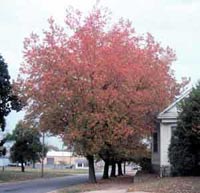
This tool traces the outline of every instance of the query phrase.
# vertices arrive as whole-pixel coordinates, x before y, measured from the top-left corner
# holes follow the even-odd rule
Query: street
[[[76,175],[63,177],[38,179],[34,180],[27,181],[23,182],[19,182],[4,184],[0,185],[0,193],[44,193],[49,192],[54,190],[59,189],[73,185],[87,182],[88,178],[88,175],[86,174],[79,174],[81,175]]]

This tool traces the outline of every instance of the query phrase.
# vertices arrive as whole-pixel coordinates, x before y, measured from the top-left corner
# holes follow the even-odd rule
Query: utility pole
[[[43,179],[44,175],[44,152],[45,154],[44,149],[44,140],[45,142],[44,138],[45,140],[45,135],[43,131],[42,134],[42,156],[41,169],[41,176]]]

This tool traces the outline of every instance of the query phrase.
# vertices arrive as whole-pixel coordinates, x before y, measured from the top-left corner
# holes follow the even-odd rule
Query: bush
[[[169,148],[169,159],[172,167],[171,168],[172,175],[177,176],[196,175],[200,175],[200,126],[200,81],[196,88],[193,89],[188,98],[181,102],[180,107],[181,112],[179,115],[177,128],[173,135],[171,140],[171,144]]]
[[[141,166],[143,171],[150,172],[152,172],[152,168],[151,159],[149,158],[143,157],[145,158],[141,158],[140,162],[140,166]]]

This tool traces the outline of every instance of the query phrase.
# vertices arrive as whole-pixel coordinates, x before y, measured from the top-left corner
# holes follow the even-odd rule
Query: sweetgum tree
[[[94,168],[94,155],[98,154],[105,146],[115,147],[119,142],[127,139],[127,137],[137,135],[144,136],[153,128],[148,116],[152,115],[171,101],[174,96],[178,91],[181,85],[178,85],[170,68],[171,63],[175,58],[173,51],[169,48],[162,48],[154,39],[150,34],[143,36],[137,35],[130,22],[122,19],[110,26],[110,16],[106,10],[95,7],[85,18],[80,11],[74,10],[68,10],[66,15],[64,27],[58,26],[53,19],[49,19],[49,29],[45,31],[41,39],[36,33],[25,39],[24,46],[24,62],[21,69],[22,77],[18,79],[17,85],[21,93],[22,98],[27,104],[27,114],[26,118],[30,121],[38,121],[42,129],[61,136],[68,144],[72,145],[74,149],[78,154],[86,156],[89,162],[89,178],[91,182],[96,182]]]

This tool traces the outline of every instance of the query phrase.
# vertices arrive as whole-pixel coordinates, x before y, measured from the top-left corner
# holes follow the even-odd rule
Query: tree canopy
[[[13,132],[10,136],[9,134],[9,140],[14,140],[15,142],[11,148],[10,152],[11,154],[11,160],[14,162],[18,162],[20,163],[22,168],[22,172],[24,172],[24,166],[26,162],[31,162],[34,164],[42,158],[43,154],[42,149],[43,146],[40,140],[41,135],[39,131],[35,128],[30,127],[30,125],[27,125],[25,122],[21,121],[16,125],[15,131],[14,129]],[[47,150],[45,147],[44,155],[45,153],[46,155]]]
[[[180,107],[180,113],[178,119],[178,123],[177,128],[173,135],[171,140],[171,144],[169,148],[169,154],[170,162],[172,166],[172,175],[200,175],[200,164],[199,166],[200,160],[200,81],[192,90],[188,98],[186,98],[181,102]]]
[[[106,10],[95,7],[85,18],[79,10],[68,10],[66,15],[64,27],[57,25],[53,18],[49,18],[49,29],[45,31],[42,40],[37,34],[33,34],[24,41],[24,62],[21,68],[22,77],[19,77],[17,84],[22,95],[22,99],[27,103],[27,119],[39,121],[40,128],[42,129],[61,136],[68,144],[72,145],[75,151],[80,154],[92,159],[92,156],[99,153],[106,145],[116,147],[120,141],[124,141],[131,136],[136,136],[144,137],[153,129],[153,115],[168,104],[179,91],[181,85],[176,82],[171,68],[171,64],[175,59],[175,54],[169,47],[163,48],[156,42],[151,34],[147,34],[142,36],[137,34],[132,26],[131,22],[121,19],[110,26],[110,16]]]
[[[0,54],[0,128],[3,132],[4,131],[6,124],[6,122],[5,117],[13,110],[19,111],[21,108],[21,106],[18,99],[17,100],[17,96],[13,94],[13,91],[12,86],[10,82],[10,78],[8,70],[8,67],[4,60],[2,56]],[[6,139],[4,138],[0,140],[0,156],[6,154],[6,150],[3,146],[6,141]]]
[[[5,121],[5,117],[9,114],[12,109],[15,110],[19,111],[20,110],[20,106],[18,102],[17,97],[13,94],[12,90],[12,86],[10,82],[10,78],[8,70],[8,67],[4,60],[2,56],[0,54],[0,128],[4,131],[6,123]]]

